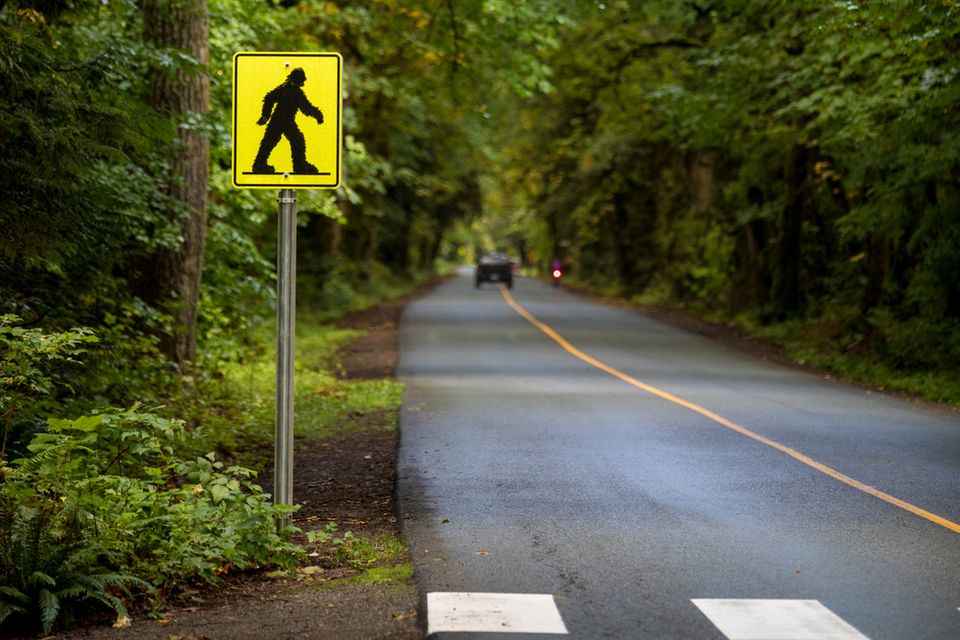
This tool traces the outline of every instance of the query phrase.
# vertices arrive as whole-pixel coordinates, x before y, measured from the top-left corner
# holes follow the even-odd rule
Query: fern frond
[[[8,597],[8,598],[24,604],[29,604],[31,600],[29,596],[16,588],[8,586],[0,586],[0,593]],[[0,600],[1,604],[4,600]]]
[[[107,583],[100,575],[80,575],[75,577],[74,582],[81,585],[85,586],[89,591],[102,592],[106,589]]]
[[[114,586],[120,588],[129,595],[129,588],[134,587],[138,587],[146,591],[151,592],[155,591],[155,587],[149,582],[131,574],[118,573],[114,573],[103,574],[99,575],[107,586]]]
[[[130,523],[129,528],[133,530],[148,528],[158,523],[174,521],[175,516],[168,514],[156,516],[143,519]]]
[[[110,594],[104,592],[90,596],[94,599],[108,606],[120,617],[129,617],[128,611],[122,600]]]
[[[47,446],[29,458],[15,460],[20,470],[27,473],[34,472],[46,462],[57,457],[62,457],[73,450],[78,449],[86,453],[94,453],[87,447],[80,446],[73,439],[69,439],[53,445]]]
[[[26,609],[17,605],[14,605],[7,602],[0,601],[0,628],[6,619],[12,615],[16,614],[18,615],[22,615],[26,613]]]
[[[99,543],[88,543],[71,550],[70,554],[62,560],[62,571],[67,572],[72,572],[87,569],[101,564],[101,558],[108,563],[114,562],[114,554]]]
[[[56,579],[41,571],[35,571],[28,577],[27,583],[32,586],[38,586],[43,585],[49,587],[56,587]]]
[[[68,587],[57,591],[55,595],[63,602],[75,602],[84,600],[96,596],[96,591],[92,589],[89,585],[75,583]]]
[[[53,625],[59,614],[60,610],[60,600],[55,594],[46,589],[42,589],[39,593],[38,601],[40,606],[41,622],[42,629],[44,634],[48,635],[52,629]]]
[[[39,553],[40,545],[47,520],[40,509],[25,507],[21,507],[14,516],[14,520],[11,530],[11,556],[18,573],[24,578],[37,568],[39,561]]]

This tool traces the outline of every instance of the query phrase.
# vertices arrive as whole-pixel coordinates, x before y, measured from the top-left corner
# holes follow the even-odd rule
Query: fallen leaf
[[[416,613],[417,612],[413,611],[408,613],[395,613],[391,615],[391,619],[395,621],[402,621],[416,617]]]

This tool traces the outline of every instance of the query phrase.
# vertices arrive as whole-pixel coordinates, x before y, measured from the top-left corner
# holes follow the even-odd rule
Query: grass
[[[275,357],[272,329],[263,329],[257,337],[258,345],[246,359],[222,362],[216,376],[202,383],[202,387],[184,410],[190,422],[197,425],[197,451],[203,453],[213,448],[255,468],[260,468],[270,460],[257,458],[273,442],[276,398]],[[308,320],[297,324],[295,371],[295,430],[298,435],[314,438],[331,437],[368,422],[356,418],[367,415],[383,416],[382,429],[396,428],[394,411],[400,406],[403,390],[402,384],[388,380],[357,381],[339,380],[334,373],[340,366],[336,355],[342,347],[364,334],[360,331],[340,329]]]
[[[360,572],[344,578],[321,582],[322,588],[329,589],[348,584],[377,585],[409,581],[413,575],[413,568],[408,559],[406,546],[402,540],[392,535],[380,535],[373,537],[367,537],[348,531],[340,535],[335,524],[329,523],[325,528],[313,531],[308,533],[308,549],[312,555],[319,557],[320,565],[330,569],[351,569]]]
[[[414,574],[413,564],[408,562],[397,565],[372,568],[363,573],[347,579],[350,584],[370,585],[380,585],[406,582],[412,579]]]
[[[960,371],[900,369],[880,361],[876,354],[867,349],[860,352],[851,352],[844,343],[826,335],[825,323],[814,320],[793,320],[759,327],[743,321],[737,323],[738,330],[745,334],[761,338],[777,347],[784,355],[798,363],[812,366],[834,374],[840,377],[872,386],[879,390],[909,394],[934,402],[960,409]]]
[[[364,335],[362,331],[337,328],[321,321],[333,318],[301,310],[297,326],[295,366],[295,431],[298,436],[314,439],[328,439],[356,429],[396,430],[404,385],[393,380],[342,380],[335,375],[341,368],[339,354],[346,345]],[[221,363],[217,376],[207,382],[203,393],[198,394],[196,421],[206,443],[216,443],[219,449],[248,466],[261,469],[271,464],[276,394],[274,335],[272,325],[266,325],[255,337],[255,343],[246,359]],[[359,575],[329,583],[332,589],[342,583],[382,584],[407,580],[412,574],[412,567],[402,568],[409,561],[404,543],[396,537],[387,535],[370,538],[349,531],[340,533],[332,522],[324,530],[308,532],[307,550],[321,554],[321,565],[360,571]],[[392,293],[401,294],[409,292],[408,287]]]

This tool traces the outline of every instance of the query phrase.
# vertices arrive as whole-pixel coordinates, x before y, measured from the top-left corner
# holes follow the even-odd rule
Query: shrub
[[[24,430],[36,430],[36,424],[31,418],[42,406],[44,399],[52,395],[57,386],[68,386],[62,379],[68,364],[77,362],[74,358],[85,351],[85,345],[98,341],[89,329],[80,328],[67,331],[46,333],[37,328],[29,329],[19,326],[20,318],[14,315],[0,315],[0,428],[4,429],[0,448],[0,461],[4,460],[8,444]]]
[[[10,497],[9,487],[4,487],[0,527],[0,627],[9,618],[48,634],[58,619],[69,625],[78,609],[92,603],[110,607],[120,618],[128,616],[126,606],[120,596],[131,597],[130,587],[149,589],[149,584],[133,575],[116,571],[116,557],[99,542],[83,535],[84,526],[80,512],[75,506],[44,499],[34,494],[16,504]]]
[[[37,434],[29,446],[30,456],[13,462],[0,485],[0,508],[4,519],[0,534],[0,593],[3,599],[0,617],[13,620],[38,619],[45,632],[57,621],[67,625],[73,613],[67,602],[101,603],[124,615],[123,598],[130,595],[126,587],[166,587],[196,579],[212,582],[227,570],[268,564],[291,568],[303,552],[289,541],[293,527],[277,530],[278,517],[289,515],[291,507],[273,506],[260,487],[251,482],[253,472],[240,467],[225,468],[210,455],[192,460],[179,459],[176,452],[188,436],[182,423],[134,407],[128,410],[115,409],[73,420],[50,419],[47,433]]]

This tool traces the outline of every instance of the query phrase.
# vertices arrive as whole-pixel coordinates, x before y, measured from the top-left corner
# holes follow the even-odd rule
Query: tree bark
[[[670,231],[670,218],[671,202],[674,195],[669,188],[669,169],[662,169],[659,176],[655,198],[654,244],[655,248],[655,274],[657,278],[665,280],[669,277],[671,252]]]
[[[717,161],[717,153],[707,150],[699,150],[694,152],[689,164],[689,174],[693,213],[702,214],[707,213],[713,205],[715,186],[715,172]]]
[[[152,258],[147,268],[147,277],[152,280],[145,293],[149,302],[169,312],[174,320],[173,332],[161,338],[161,348],[167,357],[182,366],[189,366],[196,358],[196,331],[207,217],[209,143],[205,135],[184,125],[191,114],[205,114],[209,108],[209,79],[206,73],[208,61],[208,13],[206,0],[141,0],[146,42],[160,49],[186,52],[204,66],[200,70],[159,69],[153,70],[147,102],[157,111],[170,117],[172,125],[176,127],[176,139],[169,151],[170,174],[166,189],[178,207],[167,214],[181,229],[181,242],[178,247],[160,250]]]
[[[870,234],[866,241],[866,260],[867,280],[861,300],[861,311],[864,315],[879,305],[882,300],[886,278],[889,268],[891,248],[889,240],[876,234]]]
[[[630,226],[630,216],[627,206],[628,194],[621,191],[614,195],[614,209],[613,224],[610,230],[613,242],[618,278],[624,292],[628,295],[633,295],[635,291],[636,276],[633,258],[634,240],[629,232]]]
[[[799,311],[802,306],[800,286],[802,228],[805,205],[805,187],[808,171],[808,150],[803,144],[796,144],[792,149],[786,170],[786,202],[782,213],[780,229],[781,234],[778,246],[777,267],[774,282],[774,298],[777,314],[782,317],[791,315]]]
[[[372,264],[376,258],[379,245],[380,226],[381,220],[379,217],[372,217],[364,255],[364,262],[368,265]]]

